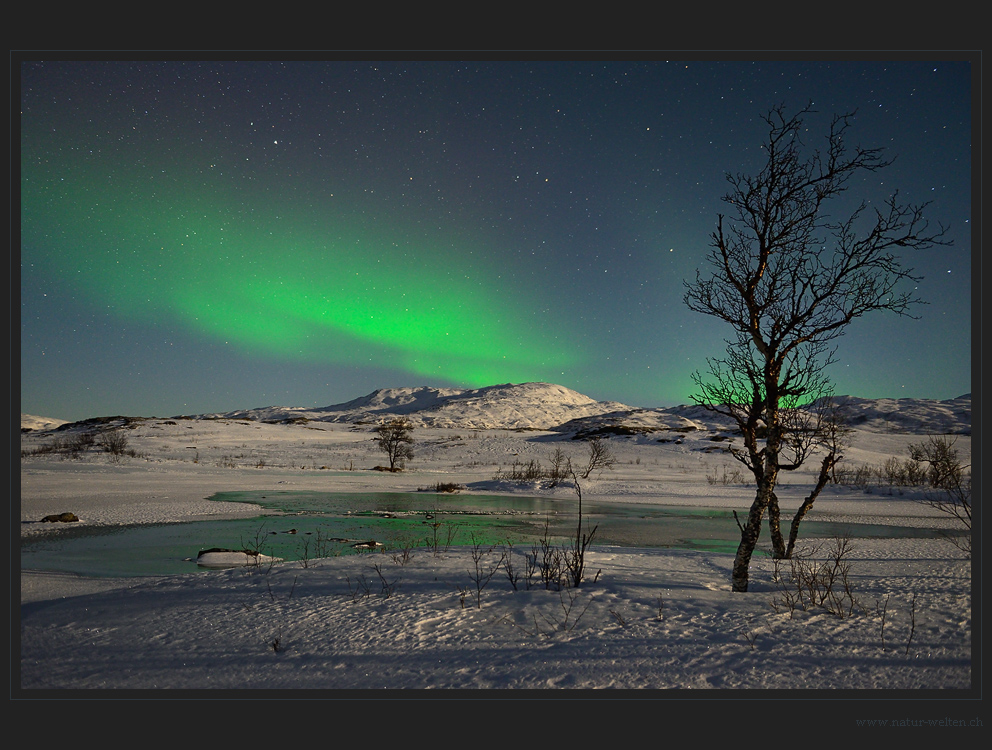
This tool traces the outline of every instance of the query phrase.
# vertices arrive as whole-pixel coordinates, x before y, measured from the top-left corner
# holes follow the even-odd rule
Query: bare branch
[[[833,362],[832,344],[856,318],[880,310],[908,316],[921,301],[914,292],[920,277],[903,264],[899,253],[945,245],[946,228],[926,219],[927,204],[903,204],[896,193],[874,208],[866,199],[845,214],[843,197],[857,176],[883,169],[892,163],[879,148],[850,147],[846,141],[855,113],[836,115],[830,123],[824,150],[812,149],[803,141],[806,117],[814,112],[810,104],[791,117],[781,105],[763,116],[768,129],[763,166],[754,174],[728,175],[727,213],[719,215],[706,260],[710,271],[685,284],[684,300],[689,309],[723,320],[733,330],[724,359],[707,359],[708,371],[692,375],[698,389],[693,400],[734,420],[743,435],[744,449],[734,449],[733,455],[753,472],[758,486],[734,565],[734,590],[747,590],[747,569],[766,511],[777,555],[782,554],[775,489],[779,472],[797,469],[818,449],[826,450],[818,485],[807,500],[811,505],[840,456],[834,417],[815,407],[832,393],[824,369]]]

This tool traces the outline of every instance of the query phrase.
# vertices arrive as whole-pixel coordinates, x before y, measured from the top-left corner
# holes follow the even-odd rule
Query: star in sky
[[[830,373],[840,394],[952,398],[971,390],[971,61],[897,58],[889,60],[463,61],[33,59],[23,58],[20,77],[20,312],[22,411],[60,418],[126,413],[166,415],[279,405],[318,406],[348,400],[380,387],[422,385],[476,387],[504,382],[553,381],[592,396],[644,407],[688,402],[692,373],[722,351],[728,331],[684,306],[684,284],[703,262],[727,186],[725,175],[760,168],[764,111],[783,102],[794,110],[813,102],[809,142],[820,140],[832,114],[857,110],[851,137],[897,156],[891,167],[852,186],[852,196],[878,202],[896,189],[910,202],[933,201],[927,211],[951,228],[952,247],[905,261],[923,275],[919,293],[930,302],[917,321],[881,315],[859,321],[839,343],[838,364]]]

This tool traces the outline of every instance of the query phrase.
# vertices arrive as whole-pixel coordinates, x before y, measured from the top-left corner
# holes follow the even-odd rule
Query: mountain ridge
[[[406,418],[416,427],[458,427],[480,429],[552,429],[571,420],[616,411],[630,411],[634,408],[614,401],[598,401],[566,387],[543,381],[518,384],[507,383],[474,389],[436,388],[425,386],[410,388],[382,388],[350,401],[319,408],[285,407],[270,407],[221,413],[213,417],[287,420],[304,418],[314,421],[354,423],[383,420],[396,417]]]
[[[735,426],[722,416],[695,404],[652,408],[633,407],[616,401],[598,401],[564,386],[542,381],[517,384],[509,383],[472,389],[424,387],[380,388],[356,399],[323,407],[291,407],[273,406],[197,415],[193,418],[332,422],[358,424],[378,423],[393,418],[406,418],[415,427],[478,429],[529,429],[581,434],[626,434],[664,430],[731,429]],[[874,432],[907,433],[971,434],[971,393],[947,400],[840,397],[834,399],[845,406],[847,425]],[[22,429],[51,429],[67,422],[22,414]]]

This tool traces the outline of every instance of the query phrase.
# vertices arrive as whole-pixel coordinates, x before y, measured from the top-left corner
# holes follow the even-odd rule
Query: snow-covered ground
[[[971,696],[982,675],[972,652],[972,561],[947,539],[852,539],[844,560],[850,565],[843,608],[800,604],[785,584],[791,564],[755,556],[748,593],[730,592],[732,554],[697,550],[593,546],[586,561],[587,579],[579,588],[546,586],[524,575],[527,548],[453,546],[445,551],[418,545],[300,561],[128,579],[96,579],[65,572],[21,570],[19,687],[28,698],[45,689],[118,688],[374,690],[604,688],[644,691],[669,688],[824,689]],[[22,434],[20,536],[64,533],[68,526],[115,526],[255,516],[257,507],[207,499],[222,491],[410,492],[447,481],[465,486],[459,495],[444,495],[445,504],[476,493],[576,498],[572,484],[514,483],[496,478],[533,459],[545,464],[558,446],[581,465],[589,446],[546,424],[540,430],[499,426],[537,420],[541,399],[523,409],[475,392],[455,405],[476,413],[464,426],[416,427],[413,459],[401,474],[370,470],[385,461],[373,440],[371,413],[362,422],[324,420],[312,410],[271,422],[247,412],[207,419],[139,418],[31,430]],[[617,464],[580,482],[584,501],[732,509],[745,514],[754,488],[727,480],[737,466],[724,448],[733,432],[693,409],[635,410],[611,402],[598,409],[602,425],[623,423],[653,430],[607,439]],[[844,463],[882,465],[934,431],[951,432],[963,463],[971,464],[970,397],[966,401],[905,403],[913,418],[895,418],[899,401],[873,413],[863,404]],[[953,529],[957,521],[923,504],[914,489],[829,486],[808,519]],[[37,450],[80,432],[121,428],[136,455],[117,458],[91,445],[72,457]],[[779,493],[784,519],[800,504],[817,462],[786,479]],[[563,392],[553,419],[584,421],[597,416],[597,408]],[[68,512],[80,517],[78,524],[41,523],[44,516]],[[973,719],[978,705],[955,706],[943,717]],[[455,406],[437,407],[449,394],[433,394],[433,414],[453,418]],[[837,540],[818,540],[820,558],[834,549]],[[518,578],[514,586],[501,559],[509,555]]]

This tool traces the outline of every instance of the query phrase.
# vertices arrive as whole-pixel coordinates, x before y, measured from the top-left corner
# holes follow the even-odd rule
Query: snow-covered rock
[[[247,550],[237,550],[216,548],[200,551],[196,559],[196,563],[199,567],[218,569],[263,565],[270,565],[280,561],[282,559]]]

